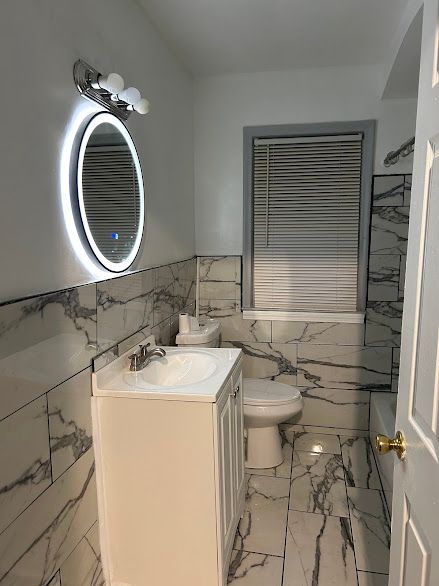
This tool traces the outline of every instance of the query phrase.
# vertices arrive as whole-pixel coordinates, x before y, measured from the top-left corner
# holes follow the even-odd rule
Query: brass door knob
[[[400,460],[404,459],[406,452],[406,446],[404,438],[401,432],[397,431],[395,435],[395,438],[391,439],[386,435],[378,434],[375,439],[375,447],[378,454],[382,455],[386,454],[391,451],[395,451],[397,455]]]

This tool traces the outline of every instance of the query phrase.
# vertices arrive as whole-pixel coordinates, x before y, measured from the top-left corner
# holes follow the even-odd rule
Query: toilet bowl
[[[255,469],[270,468],[280,465],[284,459],[278,425],[301,411],[303,407],[303,400],[300,392],[297,387],[262,379],[244,379],[243,383],[244,395],[244,425],[247,433],[246,454],[246,467]]]

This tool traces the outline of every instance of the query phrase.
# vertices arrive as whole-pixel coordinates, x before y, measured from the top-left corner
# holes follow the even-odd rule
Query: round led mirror
[[[80,146],[77,177],[79,208],[85,234],[93,252],[101,264],[109,270],[118,272],[126,270],[133,262],[140,247],[144,225],[144,189],[140,163],[133,140],[123,123],[112,114],[102,113],[92,118],[85,130]]]

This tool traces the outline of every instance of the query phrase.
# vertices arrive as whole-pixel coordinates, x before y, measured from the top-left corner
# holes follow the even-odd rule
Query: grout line
[[[51,387],[45,391],[36,396],[10,413],[2,418],[0,418],[0,423],[4,421],[8,418],[15,414],[25,407],[29,405],[38,399],[48,394],[68,381],[72,379],[78,375],[89,369],[91,369],[91,365],[88,365],[72,375]]]
[[[47,418],[48,440],[50,468],[51,479],[51,483],[52,485],[54,481],[53,476],[53,471],[52,452],[51,439],[50,424],[49,403],[48,399],[48,395],[47,392],[45,396],[46,400]]]
[[[53,487],[55,483],[62,479],[62,478],[66,473],[69,470],[79,462],[83,456],[85,456],[91,448],[93,451],[93,443],[87,450],[87,451],[82,453],[78,459],[71,464],[53,481],[21,511],[5,528],[0,531],[0,536],[4,534],[23,514],[43,496],[47,491]],[[90,528],[86,531],[88,532]]]
[[[387,520],[390,530],[391,530],[391,520],[392,518],[389,506],[388,507],[387,501],[385,496],[385,492],[382,478],[380,468],[375,451],[371,443],[369,437],[369,443],[377,470],[380,483],[381,489],[375,489],[381,491],[381,496],[384,502],[385,509],[387,512]],[[393,496],[393,485],[392,487],[392,498]],[[390,539],[391,537],[391,531],[390,532]]]
[[[274,554],[270,553],[263,552],[257,551],[253,551],[249,549],[240,549],[238,550],[234,548],[232,548],[232,551],[240,551],[251,554],[266,556],[273,557],[280,559],[283,559],[284,556]]]
[[[292,489],[292,470],[294,454],[294,447],[296,436],[294,432],[291,448],[291,460],[290,464],[289,487],[288,502],[287,511],[286,524],[285,529],[284,550],[282,570],[281,581],[280,586],[283,586],[284,581],[284,577],[286,556],[286,551],[288,531],[288,522],[289,518],[290,504]]]
[[[344,475],[345,485],[345,490],[347,507],[348,517],[347,517],[349,524],[354,558],[356,578],[357,586],[358,586],[358,568],[356,550],[355,546],[354,535],[352,526],[351,509],[349,505],[349,497],[347,489],[348,487],[346,479],[346,468],[343,461],[343,455],[342,458],[342,462]],[[341,441],[339,435],[340,447],[341,449]]]

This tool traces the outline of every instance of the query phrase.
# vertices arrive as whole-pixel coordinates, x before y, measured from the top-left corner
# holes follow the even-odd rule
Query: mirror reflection
[[[143,185],[139,160],[132,139],[123,124],[111,114],[102,114],[92,119],[85,133],[81,147],[78,178],[79,205],[85,232],[93,251],[101,263],[111,270],[125,270],[133,261],[140,245],[143,227]]]

